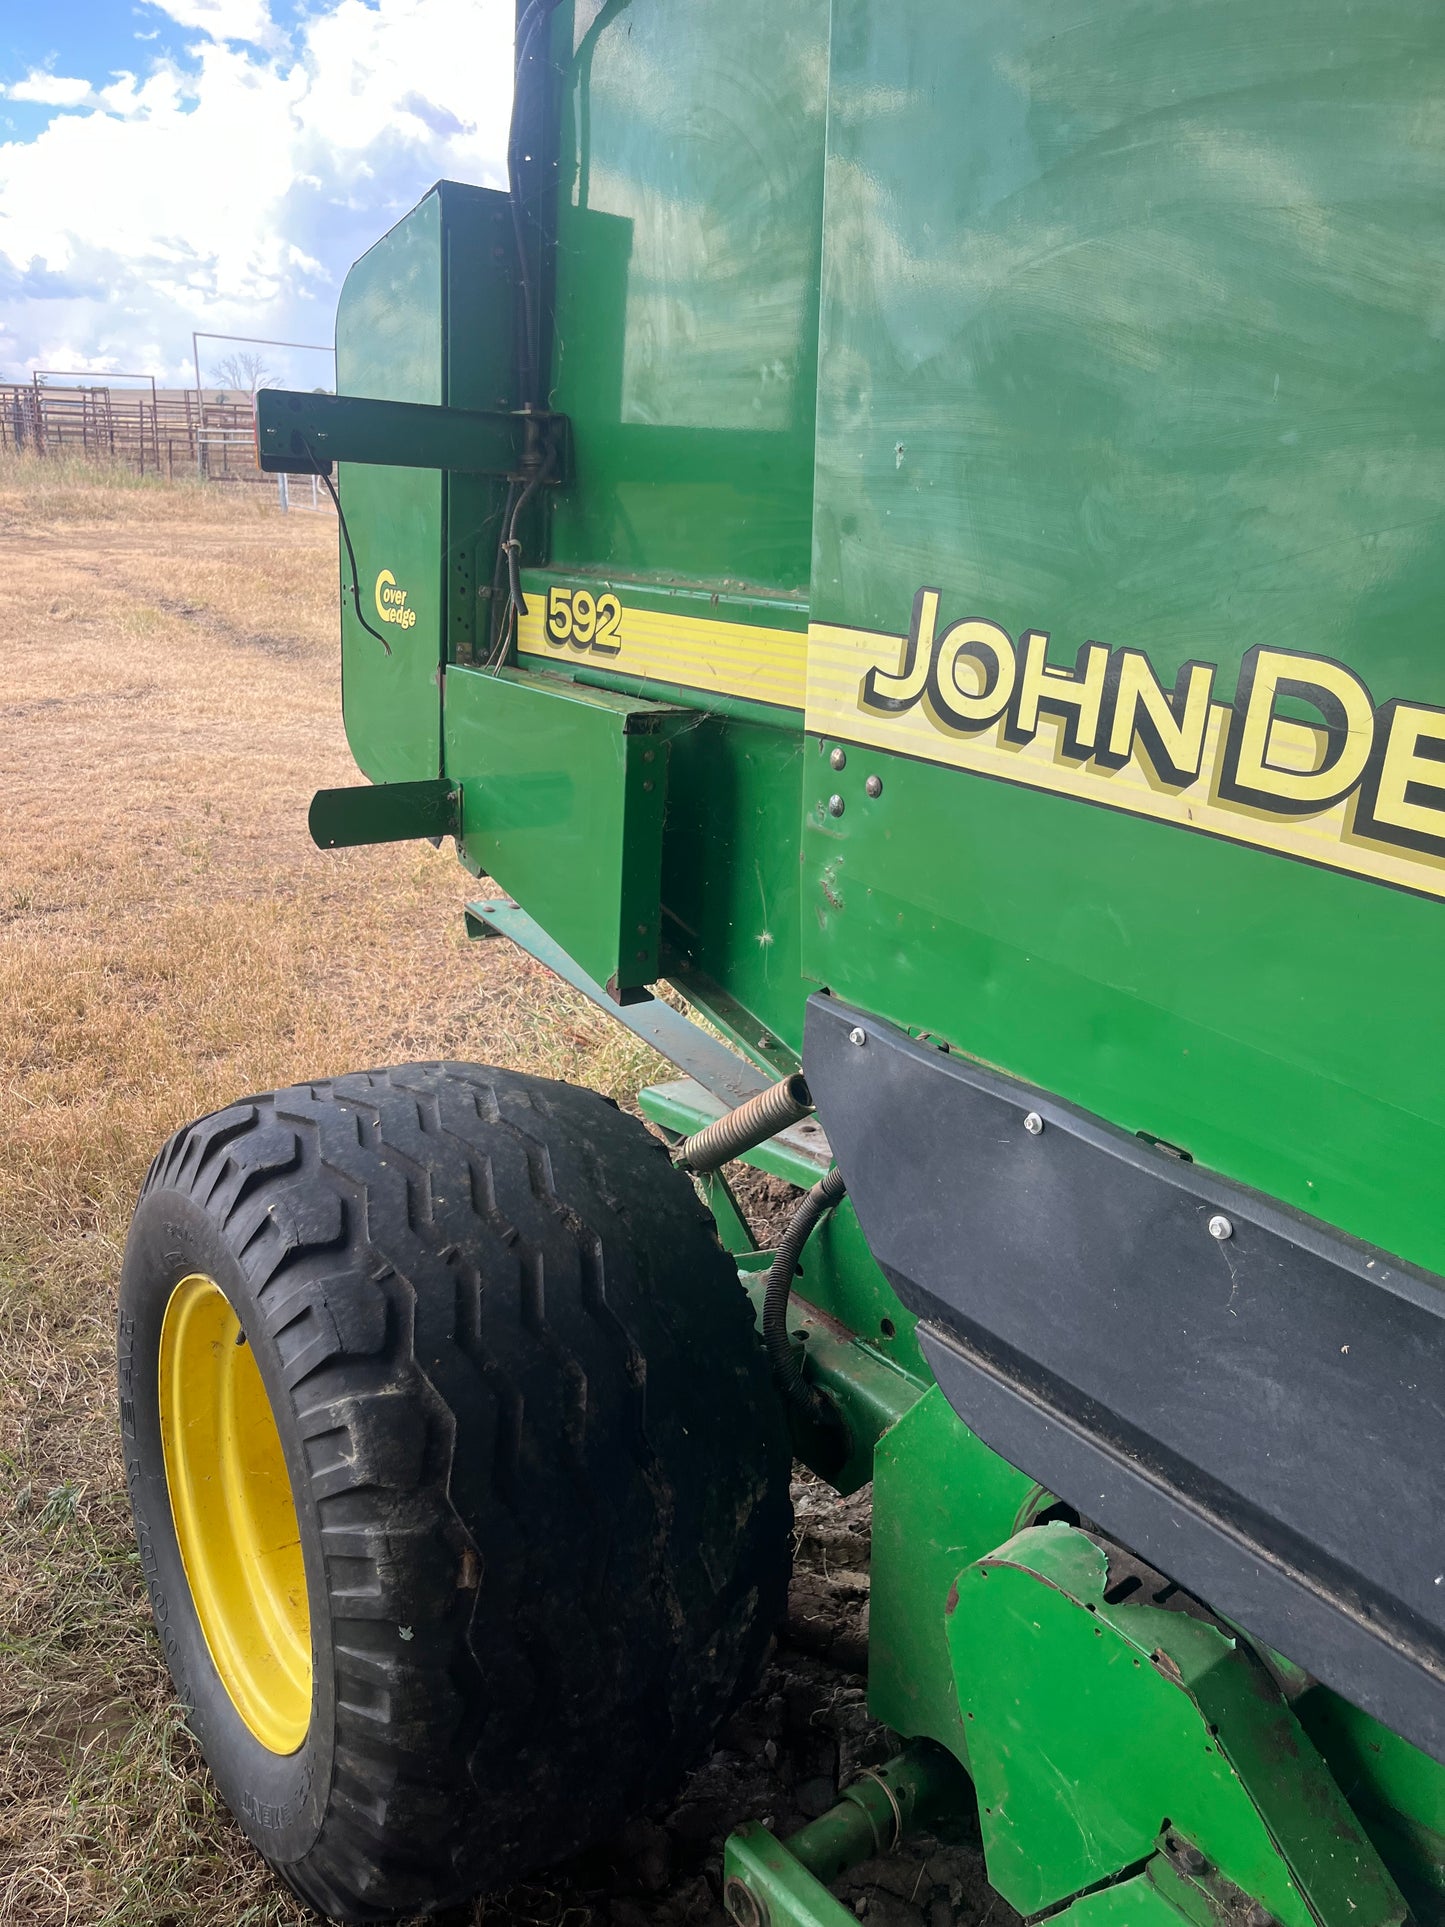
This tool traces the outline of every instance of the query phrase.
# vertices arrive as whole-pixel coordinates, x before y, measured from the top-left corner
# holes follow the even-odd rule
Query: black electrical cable
[[[321,465],[303,439],[303,446],[331,497],[337,513],[339,527],[349,563],[355,613],[362,627],[380,642],[389,657],[392,653],[391,646],[385,637],[369,623],[362,613],[359,574],[353,546],[339,496],[330,476]]]
[[[518,619],[528,612],[520,581],[520,542],[516,533],[522,512],[538,487],[545,481],[553,466],[554,450],[549,448],[539,468],[519,491],[515,481],[510,483],[493,585],[494,602],[504,564],[506,569],[508,592],[506,613],[488,661],[488,667],[499,667],[512,640]]]
[[[766,1279],[762,1319],[763,1340],[774,1379],[780,1390],[816,1423],[836,1430],[841,1420],[831,1400],[803,1377],[803,1352],[791,1342],[787,1329],[786,1316],[799,1259],[807,1240],[823,1215],[843,1198],[847,1188],[841,1172],[835,1167],[807,1192],[786,1227]]]
[[[510,519],[503,545],[507,563],[510,605],[512,616],[517,619],[526,614],[526,604],[520,587],[520,544],[515,533],[523,510],[536,490],[549,474],[553,465],[554,452],[550,447],[539,469],[529,478],[512,507]]]
[[[510,609],[508,601],[507,614],[503,612],[501,591],[506,568],[506,550],[507,532],[518,489],[517,481],[511,480],[508,486],[501,513],[489,608],[489,627],[486,663],[488,667],[496,666],[505,647]]]

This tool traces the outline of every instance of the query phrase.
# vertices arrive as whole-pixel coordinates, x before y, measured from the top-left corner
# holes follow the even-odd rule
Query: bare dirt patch
[[[0,1924],[32,1927],[275,1927],[312,1920],[260,1862],[218,1802],[176,1704],[149,1619],[124,1494],[112,1389],[114,1290],[129,1213],[148,1160],[173,1127],[247,1092],[363,1067],[438,1056],[487,1061],[575,1079],[625,1099],[664,1068],[616,1026],[507,944],[468,945],[459,914],[468,883],[451,854],[424,845],[320,854],[308,842],[305,811],[315,788],[358,780],[342,735],[335,628],[335,526],[329,515],[280,514],[258,498],[13,464],[0,469],[0,620],[7,645],[0,689],[0,1494]],[[763,1684],[670,1808],[641,1822],[613,1849],[536,1886],[466,1909],[463,1921],[717,1925],[721,1839],[742,1818],[770,1819],[783,1834],[828,1804],[855,1768],[883,1757],[892,1743],[866,1716],[867,1505],[806,1481],[799,1489],[799,1561],[790,1616]],[[891,1927],[930,1927],[988,1917],[975,1854],[920,1849],[859,1870],[843,1890],[856,1913]],[[748,1204],[774,1221],[791,1194],[765,1183]]]

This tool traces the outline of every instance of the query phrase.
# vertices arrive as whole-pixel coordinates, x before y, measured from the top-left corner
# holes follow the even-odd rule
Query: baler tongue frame
[[[344,721],[366,788],[320,792],[311,825],[321,847],[448,835],[483,889],[465,911],[470,935],[511,938],[679,1066],[639,1100],[674,1155],[585,1092],[473,1066],[406,1065],[202,1120],[158,1158],[137,1223],[126,1370],[144,1386],[170,1280],[158,1225],[185,1224],[255,1352],[293,1483],[324,1688],[296,1766],[247,1754],[196,1638],[176,1665],[252,1837],[316,1903],[339,1914],[442,1906],[607,1836],[672,1787],[759,1663],[786,1580],[789,1451],[845,1495],[873,1485],[868,1702],[900,1750],[787,1838],[741,1816],[725,1847],[721,1898],[738,1927],[844,1927],[836,1876],[920,1830],[978,1829],[991,1886],[1018,1914],[1076,1927],[1434,1927],[1445,1925],[1445,1230],[1438,1199],[1445,1154],[1445,659],[1433,644],[1445,565],[1436,536],[1445,236],[1425,206],[1445,163],[1445,24],[1415,0],[1299,26],[1287,0],[1166,0],[1135,14],[1024,0],[962,15],[941,0],[527,1],[508,193],[442,183],[354,266],[339,304],[337,397],[261,392],[261,467],[337,474]],[[774,1249],[759,1248],[718,1146],[805,1193]],[[347,1750],[361,1705],[399,1707],[372,1782]],[[164,1541],[163,1484],[136,1447],[137,1517]],[[357,1632],[342,1565],[389,1603]],[[390,1630],[411,1583],[433,1618]]]

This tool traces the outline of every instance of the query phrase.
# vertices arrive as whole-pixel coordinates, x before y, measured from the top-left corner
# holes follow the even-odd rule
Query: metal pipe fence
[[[0,450],[25,451],[41,457],[76,456],[116,463],[142,474],[203,476],[220,481],[270,484],[256,466],[253,407],[250,400],[225,401],[191,389],[161,390],[149,376],[145,388],[123,388],[53,378],[40,371],[30,382],[0,384]]]

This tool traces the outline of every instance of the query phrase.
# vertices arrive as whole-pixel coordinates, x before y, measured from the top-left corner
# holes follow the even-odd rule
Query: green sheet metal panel
[[[513,671],[485,672],[453,667],[447,677],[445,724],[446,774],[462,786],[461,853],[471,869],[494,877],[592,977],[619,998],[658,977],[661,857],[670,739],[687,714],[540,674]]]
[[[700,711],[673,741],[664,860],[664,974],[699,971],[723,984],[769,1031],[796,1049],[801,1041],[803,987],[798,945],[798,808],[806,647],[806,609],[796,601],[639,583],[613,571],[527,570],[523,578],[529,613],[519,623],[519,664]]]
[[[441,707],[443,479],[436,471],[339,466],[338,487],[356,555],[361,601],[367,622],[386,639],[392,653],[358,621],[345,545],[340,546],[343,713],[348,739],[358,766],[374,783],[434,777],[440,772]],[[444,396],[442,205],[434,191],[365,254],[346,276],[337,312],[337,392],[384,400],[441,404]]]
[[[1082,1898],[1054,1917],[1058,1927],[1200,1927],[1200,1916],[1183,1912],[1163,1896],[1149,1872],[1123,1882],[1108,1886]]]
[[[376,783],[420,779],[439,773],[441,749],[441,666],[448,654],[465,662],[476,651],[479,607],[483,643],[503,486],[482,477],[418,468],[341,465],[338,484],[358,564],[362,612],[392,651],[358,622],[345,546],[341,549],[343,708],[349,742],[360,768]],[[366,398],[489,411],[514,407],[512,357],[513,268],[509,202],[498,192],[442,181],[351,269],[341,294],[337,321],[338,393]]]
[[[1404,1927],[1406,1906],[1334,1782],[1262,1664],[1219,1625],[1114,1589],[1106,1549],[1074,1527],[1050,1524],[1027,1529],[958,1574],[946,1617],[990,1879],[1011,1904],[1028,1916],[1132,1869],[1171,1830],[1193,1845],[1219,1873],[1284,1927]]]
[[[905,1738],[926,1736],[945,1746],[965,1765],[969,1759],[967,1726],[954,1689],[946,1632],[946,1611],[960,1570],[1013,1535],[1038,1487],[982,1444],[959,1419],[935,1384],[879,1441],[875,1451],[867,1692],[871,1714]]]
[[[444,255],[445,397],[448,407],[489,410],[517,407],[513,341],[516,299],[513,231],[509,198],[505,193],[442,182],[436,190],[442,201]],[[465,662],[485,657],[491,641],[491,593],[506,485],[473,475],[452,474],[444,478],[446,647],[447,659]]]
[[[1445,1922],[1445,1767],[1324,1687],[1315,1685],[1295,1703],[1298,1717],[1407,1895],[1421,1923]]]
[[[675,579],[803,589],[809,575],[827,0],[697,0],[685,7],[579,0],[560,9],[554,46],[565,66],[557,228],[558,265],[553,404],[573,420],[579,484],[560,499],[552,526],[553,559]]]
[[[551,402],[571,419],[577,479],[550,503],[549,569],[527,578],[532,617],[521,626],[522,659],[618,688],[715,709],[719,716],[678,736],[672,759],[664,886],[668,964],[719,981],[775,1035],[800,1043],[803,989],[798,956],[799,751],[810,557],[828,6],[825,0],[636,7],[582,0],[559,7],[552,50],[563,70]],[[548,638],[545,603],[552,587],[616,607],[618,621]]]
[[[774,1034],[796,1049],[801,1040],[796,803],[800,772],[800,734],[738,720],[699,718],[673,742],[663,879],[666,959],[670,971],[699,971],[719,981]]]
[[[808,724],[820,737],[861,744],[838,779],[813,756],[805,783],[804,968],[839,993],[963,1048],[1431,1268],[1445,1269],[1437,1177],[1445,1151],[1442,870],[1445,788],[1436,787],[1445,669],[1436,629],[1445,573],[1442,283],[1445,21],[1434,6],[1146,1],[1101,10],[1077,0],[1001,0],[959,13],[926,0],[836,0],[832,38]],[[1123,687],[1146,750],[1120,768],[1108,726]],[[1183,780],[1165,752],[1201,732],[1200,775]],[[918,674],[904,641],[920,590],[918,608]]]

